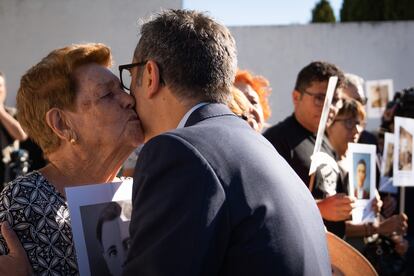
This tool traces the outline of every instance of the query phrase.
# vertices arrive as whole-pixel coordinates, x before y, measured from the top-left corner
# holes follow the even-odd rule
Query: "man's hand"
[[[323,218],[329,221],[342,221],[347,220],[351,216],[351,212],[354,206],[355,199],[346,195],[342,193],[341,193],[331,196],[321,200],[317,200],[317,205],[320,211]]]
[[[32,269],[31,267],[25,251],[16,234],[10,227],[6,221],[1,224],[1,232],[6,242],[9,249],[9,254],[7,255],[0,256],[0,275],[5,275],[25,276],[32,275]]]

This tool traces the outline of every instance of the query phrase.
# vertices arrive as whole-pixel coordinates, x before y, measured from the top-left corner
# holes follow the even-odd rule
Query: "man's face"
[[[363,164],[358,164],[357,167],[357,184],[359,188],[361,188],[363,187],[366,176],[366,166]]]
[[[135,99],[135,109],[137,114],[140,119],[145,141],[147,140],[147,134],[149,129],[147,116],[151,116],[150,108],[148,103],[147,98],[143,97],[144,93],[145,93],[143,85],[143,77],[142,71],[145,65],[141,65],[143,66],[138,66],[131,68],[130,73],[131,73],[131,77],[130,90],[131,94]],[[143,62],[135,58],[134,58],[132,62],[133,63]]]
[[[314,133],[316,133],[318,128],[319,123],[323,107],[324,96],[325,96],[328,83],[327,81],[319,82],[315,81],[304,91],[294,91],[294,99],[295,115],[298,120],[305,128]]]
[[[112,276],[122,275],[122,266],[125,260],[129,246],[128,221],[123,221],[118,217],[111,221],[107,221],[103,223],[102,228],[102,237],[103,255]],[[120,232],[119,234],[117,230],[119,226]]]

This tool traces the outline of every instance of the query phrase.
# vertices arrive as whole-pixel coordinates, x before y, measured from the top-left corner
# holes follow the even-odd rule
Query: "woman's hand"
[[[380,212],[383,205],[383,201],[382,201],[378,192],[377,190],[375,196],[375,197],[372,202],[372,206],[371,204],[372,209],[377,216]]]
[[[388,218],[389,217],[393,214],[396,209],[397,205],[397,201],[396,200],[393,196],[389,195],[387,195],[384,199],[383,212],[384,216]]]
[[[408,249],[409,245],[408,246],[408,241],[405,239],[404,239],[402,235],[393,235],[391,238],[395,245],[394,248],[397,253],[401,256],[404,256]]]
[[[28,259],[26,253],[15,232],[11,228],[7,222],[3,222],[1,225],[1,232],[6,242],[9,249],[9,254],[0,256],[0,275],[8,275],[25,276],[32,275],[32,269]]]

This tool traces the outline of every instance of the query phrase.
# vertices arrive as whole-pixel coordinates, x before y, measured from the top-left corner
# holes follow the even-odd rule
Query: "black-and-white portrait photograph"
[[[124,263],[129,246],[129,226],[132,208],[131,202],[132,186],[132,177],[119,182],[82,186],[74,187],[66,189],[68,203],[71,214],[71,222],[76,252],[80,275],[85,276],[92,275],[113,275],[121,275],[123,262]]]
[[[84,206],[80,207],[83,227],[91,273],[91,275],[110,275],[114,276],[121,275],[122,271],[122,265],[125,260],[127,251],[129,247],[129,233],[128,231],[132,207],[130,201],[120,201],[118,202],[110,202]]]

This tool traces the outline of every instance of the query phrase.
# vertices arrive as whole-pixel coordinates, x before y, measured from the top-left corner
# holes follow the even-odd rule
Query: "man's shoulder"
[[[266,130],[263,134],[266,138],[271,136],[280,134],[285,132],[286,131],[287,131],[293,127],[295,123],[295,119],[294,119],[293,115],[287,116],[284,120],[279,122]]]

